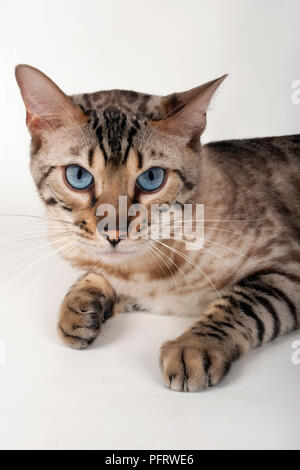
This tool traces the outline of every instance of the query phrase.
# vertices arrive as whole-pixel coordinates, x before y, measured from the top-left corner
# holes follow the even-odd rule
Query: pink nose
[[[109,230],[105,231],[106,236],[111,240],[119,241],[120,237],[120,231],[118,230]]]
[[[123,233],[118,230],[109,230],[105,232],[105,235],[110,244],[114,247],[121,241],[121,236],[122,234]]]

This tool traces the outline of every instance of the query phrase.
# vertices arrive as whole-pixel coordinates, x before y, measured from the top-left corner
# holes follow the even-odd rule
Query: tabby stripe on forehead
[[[138,118],[133,118],[132,121],[133,125],[138,129],[140,129],[140,125],[137,119]]]
[[[102,126],[100,125],[96,130],[96,134],[98,139],[99,145],[100,148],[103,153],[104,159],[106,164],[108,160],[107,154],[104,148],[103,143],[103,139]]]
[[[181,171],[178,169],[174,169],[173,171],[179,176],[185,186],[188,190],[192,190],[194,187],[195,186],[194,183],[188,181]]]
[[[95,112],[93,112],[93,116],[94,120],[93,127],[94,131],[97,127],[99,122],[99,119]]]
[[[141,152],[139,151],[137,151],[138,161],[138,168],[141,169],[143,165],[143,156]]]
[[[89,151],[88,157],[89,165],[92,166],[93,166],[94,150],[92,147]]]
[[[46,171],[42,176],[37,184],[37,188],[40,189],[41,189],[42,186],[44,182],[53,170],[53,169],[57,167],[54,166],[49,166],[51,167],[48,167]]]
[[[120,126],[122,131],[124,131],[126,126],[127,118],[125,114],[123,112],[122,115],[121,124]]]
[[[125,164],[127,160],[130,148],[132,147],[133,138],[136,134],[136,129],[133,127],[132,127],[129,132],[129,134],[127,140],[128,144],[124,154],[123,160],[123,164]]]

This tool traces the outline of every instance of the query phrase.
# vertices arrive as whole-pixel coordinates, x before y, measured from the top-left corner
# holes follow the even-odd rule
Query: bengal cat
[[[27,125],[31,135],[31,171],[40,196],[46,206],[51,240],[65,259],[85,272],[66,294],[59,314],[58,331],[64,343],[71,347],[81,349],[89,347],[100,333],[102,323],[115,312],[138,310],[168,315],[197,316],[195,323],[180,336],[163,344],[160,354],[160,364],[165,385],[175,391],[196,391],[218,384],[228,371],[233,361],[255,348],[300,327],[300,135],[223,141],[200,145],[200,137],[206,127],[206,111],[213,95],[225,76],[188,91],[161,97],[129,91],[115,90],[66,96],[43,72],[27,65],[19,65],[16,69],[16,76],[27,111]],[[110,203],[119,212],[119,196],[127,196],[128,204],[135,203],[143,204],[149,212],[152,204],[203,204],[205,209],[204,223],[205,233],[203,249],[187,251],[182,239],[141,239],[122,238],[119,229],[99,232],[97,206]]]

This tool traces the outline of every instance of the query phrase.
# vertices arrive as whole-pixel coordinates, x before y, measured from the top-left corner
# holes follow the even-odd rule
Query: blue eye
[[[66,173],[66,178],[71,187],[78,190],[82,190],[86,189],[93,183],[94,179],[92,175],[92,174],[82,167],[74,164],[67,167],[66,170],[65,175]]]
[[[148,192],[154,191],[161,187],[164,181],[165,177],[165,171],[163,168],[159,167],[154,167],[149,169],[140,175],[137,179],[137,183],[140,188],[141,189],[145,191],[150,191]]]

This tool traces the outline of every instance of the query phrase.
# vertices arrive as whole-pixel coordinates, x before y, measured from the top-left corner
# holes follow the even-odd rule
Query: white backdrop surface
[[[24,217],[0,217],[0,272],[1,290],[0,317],[0,440],[0,448],[155,448],[159,449],[250,448],[300,448],[300,367],[291,363],[292,342],[300,338],[297,332],[250,354],[236,364],[221,386],[203,393],[185,395],[163,389],[158,368],[158,351],[162,342],[182,332],[191,320],[138,314],[121,315],[108,323],[94,347],[84,352],[69,350],[59,343],[55,330],[58,307],[67,289],[78,274],[53,255],[43,240],[7,244],[33,230],[31,222]],[[291,104],[292,82],[300,78],[300,45],[299,34],[300,4],[298,0],[186,0],[118,1],[86,0],[1,1],[0,10],[0,214],[44,214],[27,170],[29,138],[24,123],[25,114],[12,72],[16,63],[28,63],[41,69],[50,76],[68,93],[115,88],[121,88],[161,94],[188,89],[225,73],[230,73],[211,106],[205,140],[300,133],[300,105]]]

